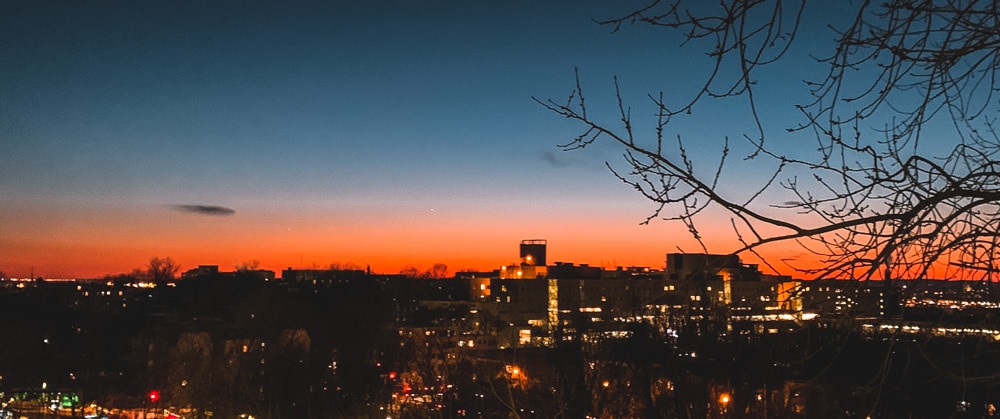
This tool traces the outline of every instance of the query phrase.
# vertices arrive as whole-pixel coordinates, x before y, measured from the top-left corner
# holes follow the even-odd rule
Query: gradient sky
[[[141,268],[152,257],[172,257],[185,269],[212,263],[225,270],[252,259],[268,270],[353,263],[391,274],[410,264],[424,269],[439,261],[452,270],[488,270],[516,261],[519,240],[547,238],[550,261],[662,267],[666,252],[698,251],[682,226],[663,222],[639,225],[654,207],[614,178],[603,166],[619,157],[613,148],[600,146],[580,152],[562,152],[557,147],[577,134],[576,126],[533,103],[531,96],[563,100],[572,90],[577,67],[596,111],[613,109],[612,77],[617,75],[627,96],[641,103],[647,91],[687,92],[706,71],[698,51],[679,51],[680,40],[661,30],[636,26],[614,34],[591,20],[616,16],[643,2],[431,1],[295,2],[201,1],[12,1],[0,3],[0,270],[10,276],[89,277]],[[695,153],[714,163],[721,135],[738,135],[749,118],[723,103],[713,112],[680,122]],[[234,210],[231,214],[205,214],[183,205],[217,206]],[[792,68],[776,77],[778,97],[799,70]],[[727,252],[726,242],[708,250]]]

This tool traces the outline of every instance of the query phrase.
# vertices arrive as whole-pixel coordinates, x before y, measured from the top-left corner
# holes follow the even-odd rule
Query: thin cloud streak
[[[550,150],[545,150],[541,155],[541,159],[548,163],[551,167],[558,168],[562,168],[567,167],[571,165],[571,161],[565,158],[561,158],[561,156],[557,156],[554,152]]]
[[[181,204],[177,205],[173,205],[172,208],[178,211],[203,215],[216,216],[230,216],[237,212],[233,209],[221,206],[205,205],[186,205]]]

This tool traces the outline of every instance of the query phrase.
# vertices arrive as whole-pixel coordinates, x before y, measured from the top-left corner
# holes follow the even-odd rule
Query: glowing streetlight
[[[729,393],[724,392],[719,395],[718,399],[720,406],[720,410],[722,414],[727,414],[728,410],[728,405],[731,401],[731,397]]]

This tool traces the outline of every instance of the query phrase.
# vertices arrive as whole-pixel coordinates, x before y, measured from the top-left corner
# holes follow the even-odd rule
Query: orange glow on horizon
[[[13,259],[29,262],[6,262],[0,269],[9,276],[27,277],[33,270],[36,276],[94,278],[112,274],[126,273],[144,268],[152,257],[171,257],[180,267],[182,271],[202,265],[218,265],[222,271],[233,270],[242,263],[258,261],[261,269],[274,270],[280,277],[280,271],[288,268],[303,269],[324,269],[334,264],[370,270],[376,273],[393,274],[410,265],[422,271],[437,263],[446,263],[451,274],[460,271],[493,271],[516,260],[518,238],[512,237],[488,242],[467,242],[463,240],[441,243],[395,242],[380,251],[375,243],[366,247],[338,246],[321,241],[314,243],[301,243],[293,248],[286,249],[219,241],[192,245],[168,246],[82,243],[57,245],[30,244],[4,250]],[[641,243],[632,243],[635,254],[644,254],[642,259],[637,257],[621,260],[605,256],[611,252],[598,243],[588,247],[575,244],[561,250],[563,241],[557,238],[549,241],[549,257],[552,262],[583,263],[610,269],[620,266],[643,266],[662,270],[666,251],[645,250]],[[785,274],[796,276],[786,265]],[[760,270],[767,272],[771,270],[761,265]],[[758,263],[753,260],[744,260],[745,263]],[[618,252],[628,248],[617,247]]]
[[[144,268],[152,257],[171,257],[183,271],[202,265],[218,265],[224,272],[249,261],[259,261],[259,268],[279,272],[288,268],[328,268],[331,264],[352,265],[377,273],[394,274],[411,265],[423,271],[436,263],[446,263],[451,274],[462,270],[491,271],[519,260],[518,245],[523,238],[542,237],[548,239],[548,263],[563,262],[613,268],[626,265],[663,269],[665,254],[679,251],[700,252],[700,248],[679,225],[664,223],[640,225],[634,219],[622,219],[613,214],[594,218],[585,214],[513,215],[503,222],[487,215],[439,210],[434,212],[353,215],[345,219],[333,219],[325,212],[313,209],[250,209],[225,218],[178,213],[162,207],[106,207],[94,204],[70,212],[36,207],[12,207],[9,218],[0,221],[0,226],[9,233],[0,238],[0,271],[11,277],[42,276],[52,278],[95,278]],[[777,255],[773,260],[802,259],[803,251],[792,243],[770,247],[765,255]],[[712,244],[708,252],[720,253],[734,247],[733,242]],[[794,276],[794,272],[786,265],[773,264],[776,271]],[[742,255],[744,263],[760,263],[749,255]],[[761,263],[759,269],[769,274],[773,270]]]

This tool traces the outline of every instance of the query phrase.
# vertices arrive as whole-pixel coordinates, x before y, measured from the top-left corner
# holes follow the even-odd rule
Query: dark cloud
[[[546,150],[541,154],[541,159],[547,162],[551,166],[557,168],[561,168],[570,166],[572,162],[566,158],[565,158],[550,150]]]
[[[538,153],[538,158],[544,162],[550,167],[557,169],[571,168],[582,169],[587,171],[602,172],[606,169],[605,160],[597,153],[576,151],[554,150],[546,150]]]
[[[228,216],[236,213],[236,211],[230,208],[220,206],[204,205],[173,205],[172,208],[179,211],[204,215],[219,216]]]

